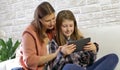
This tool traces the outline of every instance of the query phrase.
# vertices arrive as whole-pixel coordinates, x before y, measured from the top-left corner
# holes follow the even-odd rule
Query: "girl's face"
[[[53,29],[55,26],[55,22],[56,24],[55,19],[55,13],[53,13],[51,14],[46,16],[41,19],[40,20],[43,25],[45,29]]]
[[[65,20],[62,22],[61,29],[61,30],[65,37],[66,36],[68,39],[74,31],[74,21],[72,20]]]

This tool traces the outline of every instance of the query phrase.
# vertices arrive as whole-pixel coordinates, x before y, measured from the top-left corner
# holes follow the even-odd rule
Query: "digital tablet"
[[[84,46],[88,44],[87,43],[91,41],[91,40],[90,36],[89,38],[84,38],[79,40],[73,41],[69,41],[68,44],[75,44],[76,46],[76,48],[74,52],[82,51]]]

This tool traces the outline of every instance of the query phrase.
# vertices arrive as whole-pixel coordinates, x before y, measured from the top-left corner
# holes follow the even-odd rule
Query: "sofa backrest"
[[[120,59],[120,25],[118,26],[112,26],[104,27],[106,26],[102,27],[96,27],[84,29],[80,29],[85,37],[91,37],[91,39],[93,42],[97,42],[99,44],[99,48],[98,57],[99,58],[107,54],[112,53],[116,53],[119,57]],[[120,68],[120,63],[119,63],[116,69],[117,70],[119,70]]]

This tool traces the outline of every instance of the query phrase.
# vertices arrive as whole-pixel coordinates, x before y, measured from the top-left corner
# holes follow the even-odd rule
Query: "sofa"
[[[86,28],[88,29],[84,28],[80,28],[80,30],[83,34],[85,37],[91,37],[91,39],[93,42],[97,42],[99,45],[99,51],[97,56],[97,60],[98,59],[103,56],[107,54],[114,53],[118,55],[120,59],[120,50],[119,52],[120,48],[120,25],[116,25],[114,26],[110,26],[96,27]],[[17,62],[18,59],[11,59],[13,60],[8,60],[0,63],[0,70],[9,70],[13,67],[19,66],[18,62],[17,64],[18,60]],[[120,68],[120,64],[119,62],[115,70],[119,70]]]
[[[20,67],[20,65],[18,63],[18,59],[9,59],[11,60],[7,60],[0,63],[0,70],[10,70],[15,67]]]
[[[120,60],[120,25],[117,25],[113,26],[109,26],[95,27],[84,29],[81,28],[81,30],[85,36],[86,37],[91,37],[91,39],[93,42],[97,42],[99,45],[99,51],[97,56],[97,60],[98,59],[103,56],[107,54],[114,53],[118,55],[118,56]],[[120,64],[119,62],[115,70],[120,70]]]

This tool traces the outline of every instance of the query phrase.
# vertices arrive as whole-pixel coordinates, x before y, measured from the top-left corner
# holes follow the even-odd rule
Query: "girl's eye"
[[[67,27],[67,25],[62,25],[63,27]]]

